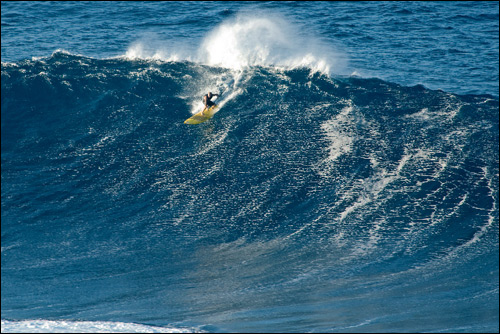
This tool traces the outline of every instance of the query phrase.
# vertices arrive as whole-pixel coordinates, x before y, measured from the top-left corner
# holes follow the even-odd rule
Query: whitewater
[[[455,3],[359,4],[301,3],[185,3],[111,3],[92,6],[85,3],[2,3],[2,111],[1,115],[2,185],[2,332],[498,332],[499,103],[490,69],[499,66],[487,61],[492,52],[479,52],[498,41],[498,3]],[[456,60],[470,56],[454,38],[457,30],[480,34],[496,31],[496,37],[472,48],[484,64],[477,79],[461,80],[479,71],[434,60],[428,68],[421,59],[407,59],[406,73],[397,68],[399,48],[410,34],[399,35],[396,30],[425,18],[430,28],[418,27],[422,40],[439,48],[453,45],[457,51],[445,53]],[[208,122],[194,126],[182,122],[202,108],[202,96],[209,91],[221,94],[218,113]],[[53,37],[56,23],[71,32],[38,49],[25,45],[34,32],[18,27],[25,17],[31,17],[42,41]],[[353,41],[373,50],[370,66],[351,50]],[[394,25],[392,41],[376,41],[390,23]],[[86,28],[91,17],[100,42],[92,43]],[[431,58],[444,56],[428,46],[421,46]],[[369,39],[357,25],[363,23],[371,27]],[[431,34],[448,31],[447,40]],[[392,60],[384,60],[383,53],[392,54]],[[446,71],[463,77],[442,76]],[[448,22],[438,19],[447,12]],[[54,21],[42,20],[50,13]]]

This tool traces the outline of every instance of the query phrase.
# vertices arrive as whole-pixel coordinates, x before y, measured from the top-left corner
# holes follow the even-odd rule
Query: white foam
[[[208,32],[201,42],[190,40],[185,43],[196,43],[196,45],[179,45],[172,42],[160,41],[156,36],[144,36],[133,42],[129,47],[124,57],[128,59],[154,59],[166,61],[179,61],[183,60],[192,61],[207,65],[227,68],[237,70],[253,66],[276,66],[288,68],[307,67],[328,75],[334,71],[339,74],[346,64],[346,56],[331,45],[314,36],[305,34],[303,27],[279,15],[279,14],[262,13],[245,13],[223,22],[212,30]],[[169,45],[168,49],[165,45]]]
[[[326,137],[330,143],[328,147],[328,154],[327,158],[321,161],[319,171],[320,175],[327,176],[329,170],[333,168],[333,164],[339,157],[352,151],[353,148],[354,134],[352,114],[353,108],[350,104],[347,107],[343,108],[341,112],[330,120],[321,124],[321,129],[323,130]]]
[[[202,331],[192,328],[158,327],[132,323],[97,321],[67,321],[35,320],[13,321],[1,320],[1,329],[2,333],[186,333],[200,332]]]
[[[158,47],[156,42],[154,45],[150,45],[147,40],[137,40],[129,46],[125,55],[125,58],[132,60],[142,59],[153,60],[171,61],[190,60],[178,53],[170,52],[162,47]]]
[[[240,69],[251,66],[282,66],[290,68],[301,67],[307,67],[328,74],[337,66],[340,66],[341,58],[332,46],[328,46],[313,36],[307,36],[301,33],[300,27],[289,20],[276,14],[262,13],[240,15],[234,19],[222,23],[207,35],[201,47],[199,57],[201,61],[213,66],[219,66],[234,69]]]
[[[488,190],[489,195],[492,199],[492,203],[493,203],[491,207],[488,211],[488,219],[487,223],[482,225],[478,231],[476,232],[471,240],[467,242],[464,246],[469,246],[479,241],[494,224],[496,220],[498,224],[498,209],[496,206],[497,201],[495,201],[495,186],[493,183],[494,181],[493,177],[490,174],[487,167],[482,167],[483,177],[487,181],[489,192]],[[498,187],[497,183],[496,187]]]

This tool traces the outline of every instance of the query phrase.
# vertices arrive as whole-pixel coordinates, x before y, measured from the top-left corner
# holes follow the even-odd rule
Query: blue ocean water
[[[2,34],[1,124],[2,332],[66,331],[83,332],[499,332],[499,197],[498,2],[64,2],[1,2]],[[210,121],[194,127],[182,122],[202,107],[201,98],[209,91],[220,93],[218,113]]]

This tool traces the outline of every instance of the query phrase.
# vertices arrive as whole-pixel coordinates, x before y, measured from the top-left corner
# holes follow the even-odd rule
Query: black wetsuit
[[[207,108],[209,108],[215,104],[212,100],[211,102],[211,98],[208,97],[208,94],[204,96],[203,100],[204,104],[206,100],[206,104]],[[216,95],[212,95],[212,97],[214,96]]]

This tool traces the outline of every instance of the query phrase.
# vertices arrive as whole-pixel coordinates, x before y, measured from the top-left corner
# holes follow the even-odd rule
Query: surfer
[[[217,94],[212,94],[212,92],[210,92],[203,97],[203,101],[205,108],[202,113],[203,116],[206,109],[207,110],[216,103],[210,100],[215,96],[219,97],[221,95]]]

